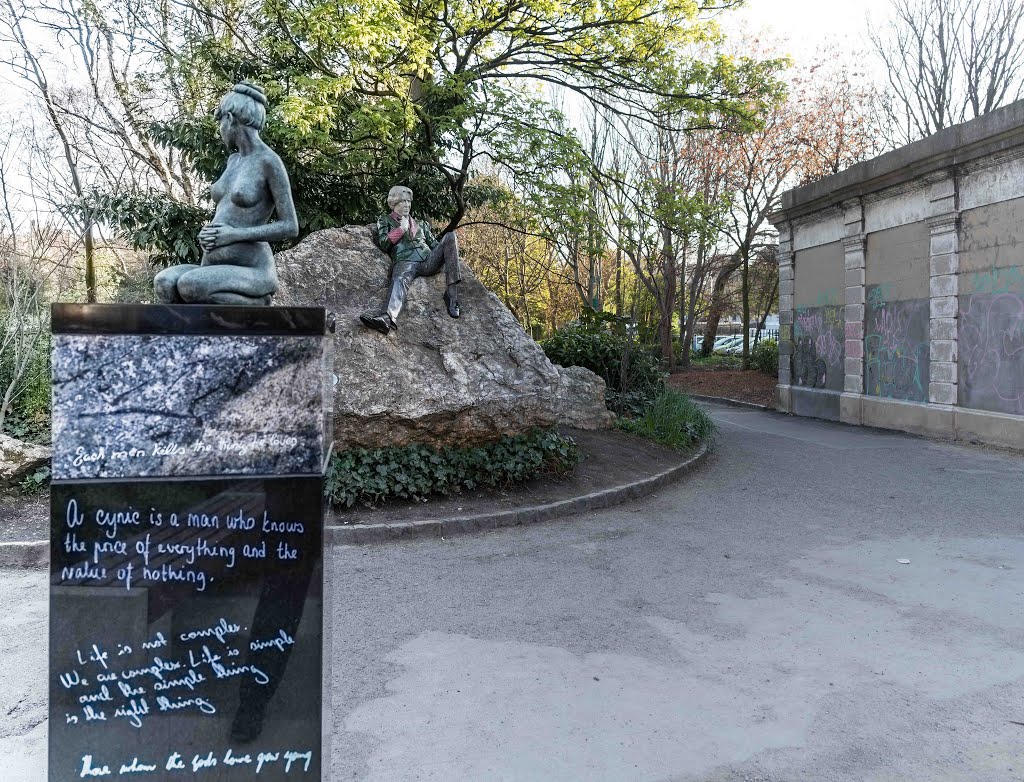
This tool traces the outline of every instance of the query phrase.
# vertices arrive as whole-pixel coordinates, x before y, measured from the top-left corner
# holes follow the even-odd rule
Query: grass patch
[[[691,353],[690,367],[698,369],[731,370],[738,370],[742,368],[742,357],[737,355],[730,355],[713,353],[709,356],[705,357],[701,356],[699,352]]]
[[[332,455],[326,480],[325,493],[329,502],[336,507],[351,507],[358,503],[369,506],[391,499],[420,499],[432,494],[448,495],[478,488],[495,488],[523,482],[542,473],[563,474],[572,470],[582,458],[575,440],[551,430],[536,430],[530,433],[471,448],[450,448],[438,450],[422,445],[376,449],[353,449]]]
[[[715,424],[705,411],[690,400],[688,396],[668,388],[654,400],[641,415],[634,418],[617,418],[617,427],[666,446],[682,450],[687,450],[702,442],[708,442],[715,435],[716,429]]]

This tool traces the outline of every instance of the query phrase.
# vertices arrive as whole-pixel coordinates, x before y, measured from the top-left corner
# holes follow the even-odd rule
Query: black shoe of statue
[[[391,329],[395,327],[395,324],[387,313],[377,315],[361,315],[360,320],[364,325],[385,335],[387,335]]]
[[[460,318],[460,311],[457,299],[449,295],[447,289],[443,295],[443,299],[449,315],[453,318]]]

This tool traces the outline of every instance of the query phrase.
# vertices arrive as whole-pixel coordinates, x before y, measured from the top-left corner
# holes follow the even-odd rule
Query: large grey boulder
[[[52,452],[49,447],[29,444],[4,434],[0,433],[0,487],[9,487],[15,485],[31,473],[49,462]]]
[[[361,313],[380,310],[388,289],[391,260],[374,245],[369,227],[351,226],[312,233],[293,249],[275,255],[281,286],[274,303],[283,306],[324,306],[337,317],[334,345],[334,438],[336,448],[400,446],[416,442],[437,447],[474,445],[541,427],[563,424],[586,428],[607,428],[613,419],[603,404],[603,380],[585,370],[566,372],[552,364],[497,297],[485,289],[465,264],[459,291],[461,318],[450,318],[441,299],[446,287],[443,274],[413,281],[396,329],[386,336],[366,328],[358,321]]]

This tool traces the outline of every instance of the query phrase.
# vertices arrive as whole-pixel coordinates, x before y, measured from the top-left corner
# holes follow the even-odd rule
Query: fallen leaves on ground
[[[734,399],[774,408],[777,377],[751,370],[690,370],[670,375],[669,384],[674,388],[685,393]]]

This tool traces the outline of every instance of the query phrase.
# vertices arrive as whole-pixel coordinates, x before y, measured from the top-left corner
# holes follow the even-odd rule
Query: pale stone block
[[[844,390],[846,393],[859,394],[863,392],[863,380],[861,375],[857,374],[847,374],[844,378]]]
[[[778,346],[780,361],[782,356],[787,356],[792,354],[792,344],[791,340],[787,338],[788,339],[780,339]]]
[[[845,302],[846,306],[853,305],[863,304],[865,300],[865,287],[862,285],[858,285],[854,286],[848,286],[845,290]]]
[[[932,216],[928,218],[928,232],[935,236],[941,233],[952,233],[959,229],[959,213],[954,208],[956,204],[954,199],[932,203]]]
[[[844,255],[844,266],[846,271],[857,269],[863,269],[865,266],[865,255],[863,251],[849,252],[848,250]]]
[[[930,278],[930,295],[932,298],[950,296],[956,296],[958,292],[958,276],[950,274]]]
[[[955,410],[957,439],[973,442],[979,442],[1021,450],[1024,439],[1024,416],[1003,414],[977,410],[958,408]]]
[[[956,193],[956,186],[955,179],[951,176],[946,175],[931,182],[929,190],[929,200],[933,202],[955,197]]]
[[[779,277],[780,281],[794,280],[794,267],[790,264],[785,265],[780,265],[779,270]]]
[[[845,338],[847,341],[854,340],[863,340],[864,323],[860,321],[851,321],[847,320],[845,323]]]
[[[854,322],[863,322],[865,315],[865,306],[862,302],[858,304],[847,304],[845,308],[845,320],[847,323]]]
[[[794,322],[794,314],[791,308],[785,309],[780,306],[779,317],[780,326],[791,326]]]
[[[948,439],[953,437],[953,409],[948,406],[918,402],[899,401],[893,399],[865,396],[862,405],[862,424],[882,428],[906,431],[928,436]]]
[[[933,338],[930,343],[930,362],[940,362],[955,363],[957,360],[957,342],[954,340],[937,340]]]
[[[780,356],[780,361],[778,375],[779,383],[785,385],[789,385],[791,381],[791,370],[789,361],[783,362]]]
[[[930,340],[955,340],[958,338],[957,319],[953,318],[936,318],[930,320]]]
[[[792,294],[780,294],[779,299],[779,307],[780,311],[792,311],[794,304],[794,298]]]
[[[933,254],[930,259],[930,276],[933,277],[956,274],[958,272],[959,260],[959,255],[955,252],[950,252],[939,254]]]
[[[852,340],[845,340],[845,356],[849,358],[858,359],[863,358],[863,341],[859,339]]]
[[[930,318],[937,319],[955,318],[958,312],[958,301],[956,296],[947,296],[943,297],[932,297],[930,301]]]
[[[852,376],[850,375],[861,377],[863,374],[863,360],[860,358],[850,357],[848,356],[844,358],[844,368],[846,376]]]
[[[937,232],[931,234],[930,239],[930,256],[957,252],[958,247],[958,233],[954,230],[951,231]]]
[[[779,285],[779,295],[793,295],[794,291],[794,281],[791,279],[787,280],[780,280]]]
[[[792,340],[792,332],[793,328],[791,324],[784,325],[780,324],[779,333],[780,346],[782,341],[787,341],[787,342]]]
[[[861,425],[861,407],[863,398],[860,392],[857,392],[850,392],[841,394],[840,399],[840,421],[848,424]]]
[[[936,382],[934,381],[929,383],[929,401],[936,404],[951,405],[955,405],[957,400],[957,388],[955,384],[942,382]]]
[[[863,286],[865,283],[865,272],[864,268],[857,268],[853,269],[848,269],[845,273],[845,282],[847,288],[852,287]]]
[[[792,405],[791,399],[792,395],[792,390],[788,380],[784,383],[781,383],[776,386],[776,411],[783,413],[791,413]]]
[[[930,363],[929,372],[931,382],[942,383],[956,384],[958,377],[958,367],[956,363],[948,362],[936,362],[934,361]]]

